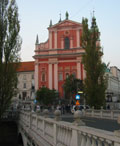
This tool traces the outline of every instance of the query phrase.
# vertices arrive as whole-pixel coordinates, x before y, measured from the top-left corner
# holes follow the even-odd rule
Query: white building
[[[17,71],[18,79],[17,91],[17,95],[14,99],[13,97],[14,102],[14,106],[16,104],[18,104],[18,102],[23,102],[21,103],[26,102],[24,103],[29,102],[33,99],[33,95],[32,93],[34,90],[34,61],[29,61],[31,62],[22,62],[21,61],[20,66]]]
[[[114,108],[120,108],[119,101],[120,103],[120,71],[117,67],[113,66],[114,67],[110,67],[110,69],[107,69],[106,74],[106,75],[108,79],[108,86],[106,92],[106,97],[107,103],[111,104],[113,107]]]

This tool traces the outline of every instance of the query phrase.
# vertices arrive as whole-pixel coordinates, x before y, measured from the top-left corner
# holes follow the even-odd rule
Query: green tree
[[[19,53],[21,44],[21,40],[19,36],[20,26],[18,18],[18,9],[16,5],[15,0],[0,0],[0,119],[2,115],[9,106],[12,98],[15,94],[15,88],[17,85],[17,77],[16,70],[19,64],[20,58]]]
[[[78,90],[82,90],[83,89],[83,85],[81,81],[82,80],[80,80],[76,78],[75,77],[72,73],[67,79],[66,77],[66,79],[63,86],[65,93],[65,97],[70,100],[70,104],[73,99],[73,95],[74,97],[76,93],[77,95]]]
[[[53,104],[54,100],[58,97],[57,96],[56,90],[52,89],[54,90],[50,90],[50,89],[46,87],[44,87],[40,88],[38,91],[37,89],[36,95],[36,99],[39,103],[48,106],[46,105]]]
[[[106,85],[106,81],[104,77],[105,71],[104,63],[102,63],[102,56],[103,54],[101,50],[99,36],[100,38],[100,34],[97,26],[95,17],[92,18],[92,23],[90,29],[88,26],[88,21],[87,19],[83,19],[82,24],[83,28],[82,41],[82,46],[85,51],[85,53],[83,56],[83,60],[84,68],[86,72],[86,78],[84,82],[85,91],[86,99],[87,103],[91,106],[94,106],[95,108],[99,108],[105,104],[105,95]]]

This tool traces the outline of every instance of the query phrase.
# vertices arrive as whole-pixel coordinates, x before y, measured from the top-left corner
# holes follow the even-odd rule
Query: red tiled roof
[[[28,62],[20,62],[20,65],[18,69],[17,68],[17,72],[21,72],[34,71],[34,61],[30,61]]]

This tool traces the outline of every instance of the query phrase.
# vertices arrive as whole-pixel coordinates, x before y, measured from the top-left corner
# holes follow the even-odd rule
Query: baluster
[[[80,130],[78,133],[78,144],[81,146],[82,138],[82,132]]]
[[[81,145],[82,146],[86,146],[86,137],[85,139],[86,134],[84,134],[86,133],[82,134]]]
[[[58,129],[57,140],[60,141],[60,126],[58,126],[57,131]]]
[[[61,136],[62,134],[60,124],[59,126],[59,134],[58,138],[61,143]]]
[[[65,131],[63,127],[61,127],[61,139],[60,137],[61,142],[64,142],[64,135]]]
[[[103,146],[102,143],[104,140],[103,138],[99,138],[98,141],[98,146]]]
[[[68,134],[67,141],[67,145],[70,145],[72,136],[72,130],[69,129]]]
[[[66,144],[67,144],[68,132],[67,126],[65,129],[64,142]]]
[[[113,142],[109,140],[105,140],[105,146],[110,146],[112,143]]]
[[[92,138],[92,146],[98,146],[96,142],[97,138],[98,137],[94,136]]]
[[[60,127],[59,132],[59,140],[61,143],[62,139],[62,134],[63,130],[62,132],[62,127]]]
[[[108,146],[110,145],[106,142],[105,141],[104,146]]]
[[[91,140],[90,139],[91,135],[88,134],[87,137],[87,141],[86,146],[91,146]]]

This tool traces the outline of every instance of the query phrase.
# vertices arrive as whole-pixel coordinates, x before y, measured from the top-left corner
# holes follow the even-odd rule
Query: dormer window
[[[65,49],[69,49],[70,47],[70,42],[69,37],[65,37],[64,42]]]

